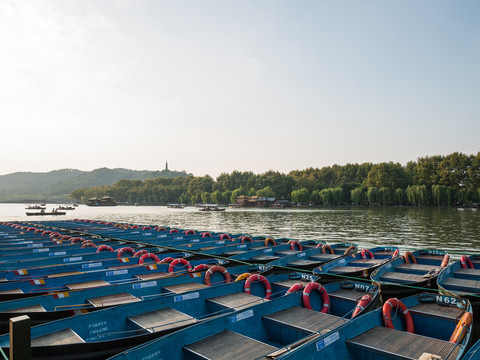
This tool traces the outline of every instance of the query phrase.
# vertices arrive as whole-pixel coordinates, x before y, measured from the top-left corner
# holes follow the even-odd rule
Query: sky
[[[1,140],[0,175],[21,171],[45,172],[68,168],[88,171],[103,167],[142,170],[163,170],[168,159],[170,169],[215,177],[235,170],[261,173],[271,170],[283,172],[351,163],[410,162],[421,157],[454,153],[477,154],[480,150],[480,3],[476,0],[335,1],[279,0],[203,1],[193,0],[0,0],[0,100]]]

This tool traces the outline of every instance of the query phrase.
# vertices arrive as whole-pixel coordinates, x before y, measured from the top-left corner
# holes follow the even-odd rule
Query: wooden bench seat
[[[409,311],[413,313],[423,314],[427,314],[431,316],[446,318],[454,320],[458,320],[462,315],[465,311],[464,309],[460,308],[455,305],[451,305],[447,306],[445,305],[441,305],[435,302],[427,302],[425,303],[420,303],[410,308],[409,307]]]
[[[480,280],[480,269],[463,268],[459,268],[459,269],[455,271],[455,276],[458,277],[470,279],[475,280]]]
[[[234,309],[240,309],[248,307],[257,304],[267,301],[257,296],[240,292],[241,293],[236,293],[219,296],[207,299],[208,301],[227,308]]]
[[[36,305],[35,305],[23,307],[7,310],[3,310],[2,312],[7,313],[19,313],[26,312],[24,313],[31,312],[46,312],[45,308],[42,305],[38,304]]]
[[[166,286],[165,289],[172,292],[176,293],[180,293],[188,291],[201,289],[206,288],[209,286],[202,283],[191,282],[193,283],[188,283],[172,285]]]
[[[472,292],[476,293],[480,292],[480,281],[475,280],[463,279],[451,277],[446,280],[444,284],[450,289],[453,290]]]
[[[180,328],[197,322],[196,319],[180,311],[170,308],[165,308],[157,310],[133,316],[128,317],[128,319],[138,326],[152,333],[169,330]]]
[[[72,290],[78,289],[82,289],[96,287],[108,285],[110,285],[111,284],[103,280],[95,280],[93,281],[81,282],[70,284],[66,284],[67,287]]]
[[[278,348],[246,336],[228,330],[224,330],[216,334],[189,345],[184,346],[184,350],[189,351],[197,355],[197,358],[215,360],[249,360],[261,358],[263,356],[274,351],[278,350]]]
[[[440,272],[441,268],[440,266],[431,265],[417,264],[408,264],[404,263],[397,266],[394,268],[398,271],[420,274],[420,275],[425,274],[431,272]]]
[[[400,283],[409,283],[423,281],[427,279],[422,276],[422,275],[411,274],[399,272],[387,272],[380,276],[381,280],[389,282]]]
[[[128,293],[120,293],[116,294],[98,297],[92,298],[86,300],[95,307],[100,307],[117,305],[141,301],[140,299]]]
[[[375,327],[367,331],[346,341],[348,346],[364,350],[373,353],[382,354],[388,357],[392,358],[394,353],[396,359],[419,359],[424,352],[440,356],[444,359],[448,357],[453,359],[457,358],[458,353],[461,348],[455,344],[445,341],[384,327]]]

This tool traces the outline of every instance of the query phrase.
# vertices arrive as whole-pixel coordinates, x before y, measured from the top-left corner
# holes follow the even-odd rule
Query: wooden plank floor
[[[470,291],[479,292],[480,290],[480,281],[466,279],[462,279],[450,277],[445,282],[445,284],[450,286],[451,288],[462,291]]]
[[[303,260],[304,259],[297,259],[299,260],[295,260],[288,263],[287,266],[293,266],[291,267],[300,266],[311,266],[318,265],[322,262],[315,260],[311,260],[307,259]]]
[[[99,297],[90,298],[86,300],[96,307],[109,306],[124,304],[128,303],[142,301],[134,296],[128,293],[121,293]]]
[[[464,312],[464,310],[460,308],[455,305],[448,306],[440,305],[435,302],[429,303],[420,303],[408,309],[413,312],[423,313],[430,314],[436,316],[454,319],[459,319]]]
[[[404,263],[397,266],[396,265],[396,269],[403,270],[403,269],[408,270],[418,271],[427,273],[428,272],[432,270],[440,270],[441,268],[442,267],[433,265],[415,264],[408,264]]]
[[[288,289],[290,288],[297,283],[300,283],[304,285],[305,286],[309,283],[308,281],[304,281],[300,279],[289,279],[287,280],[279,281],[272,283],[272,285],[284,287],[284,288]]]
[[[234,309],[240,309],[264,302],[269,300],[264,300],[260,297],[248,294],[242,292],[240,293],[236,293],[210,298],[207,300],[217,304],[223,306]]]
[[[84,272],[76,271],[71,271],[69,272],[65,272],[50,274],[46,276],[49,278],[58,278],[66,276],[77,275],[81,274]]]
[[[480,279],[480,269],[462,268],[459,269],[455,271],[455,275],[456,274],[472,276],[472,278],[479,279]]]
[[[223,330],[223,331],[192,344],[184,346],[185,349],[201,356],[202,358],[214,360],[250,360],[259,358],[279,349],[275,347],[256,340],[228,330]]]
[[[417,282],[421,281],[426,280],[422,275],[411,274],[398,272],[387,272],[380,276],[380,279],[384,281],[388,281],[398,283],[406,283]]]
[[[421,355],[425,352],[440,356],[445,360],[451,351],[450,359],[455,359],[460,349],[456,344],[441,340],[431,338],[394,329],[383,327],[375,327],[353,338],[345,341],[350,346],[357,347],[390,354],[396,354],[398,359],[419,359]]]
[[[348,273],[365,270],[367,269],[367,267],[363,267],[347,266],[339,266],[332,268],[329,272],[334,274],[336,273],[340,274],[344,273]]]
[[[368,266],[376,265],[381,263],[385,260],[383,259],[356,259],[358,260],[353,260],[349,262],[349,264],[354,265],[362,265],[364,264]]]
[[[361,299],[366,293],[362,291],[357,291],[354,289],[342,289],[340,288],[339,290],[330,292],[329,295],[330,296],[344,298],[355,301]]]
[[[23,294],[23,291],[20,289],[9,289],[11,290],[6,290],[0,291],[0,294]]]
[[[258,255],[260,256],[255,256],[249,259],[245,259],[247,262],[248,260],[255,261],[271,261],[279,259],[281,257],[269,255]]]
[[[153,273],[140,274],[134,276],[140,280],[151,280],[169,277],[174,275],[174,273],[172,272],[165,272],[167,273],[161,272],[155,272]]]
[[[335,259],[341,255],[335,254],[316,254],[318,255],[314,255],[310,256],[310,258],[316,260],[324,262]]]
[[[140,327],[145,329],[151,333],[179,328],[195,323],[196,319],[186,314],[171,308],[164,308],[162,309],[128,317],[128,319]]]
[[[67,328],[59,331],[48,334],[38,337],[32,339],[31,342],[32,347],[37,346],[50,346],[71,344],[82,343],[86,342],[71,329]]]
[[[272,321],[277,322],[283,325],[287,325],[301,330],[312,331],[312,332],[330,330],[343,324],[346,320],[336,316],[300,307],[292,307],[268,315],[264,315],[263,318]]]

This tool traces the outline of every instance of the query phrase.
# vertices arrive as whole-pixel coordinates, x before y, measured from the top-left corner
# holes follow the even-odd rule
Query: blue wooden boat
[[[462,358],[462,360],[480,360],[480,340],[477,340],[468,351]]]
[[[342,257],[324,264],[314,269],[313,274],[321,277],[321,282],[325,283],[339,280],[343,277],[350,277],[362,279],[370,279],[370,275],[374,270],[390,261],[398,256],[399,249],[395,247],[376,247],[369,249],[364,249],[346,257]]]
[[[322,334],[308,343],[289,352],[284,356],[277,359],[304,360],[323,359],[327,360],[380,359],[435,359],[452,360],[461,358],[468,346],[471,338],[472,326],[471,322],[472,314],[471,306],[468,300],[460,302],[455,298],[428,293],[415,295],[401,300],[407,310],[407,315],[401,315],[400,311],[394,314],[394,310],[385,310],[386,316],[382,315],[385,309],[391,309],[389,304],[384,306],[355,319],[329,334]],[[391,327],[385,326],[385,317],[390,320]]]
[[[165,277],[180,273],[186,273],[191,269],[198,265],[205,264],[212,265],[217,264],[226,265],[225,261],[214,259],[195,260],[191,262],[183,258],[179,258],[167,263],[145,263],[141,266],[135,265],[122,265],[109,269],[94,270],[69,274],[53,274],[44,279],[37,279],[25,281],[16,281],[0,283],[0,301],[4,301],[26,297],[41,295],[49,293],[76,290],[92,287],[96,287],[127,282]]]
[[[270,335],[269,344],[284,344],[295,342],[312,334],[316,331],[329,331],[349,321],[357,304],[357,300],[368,293],[356,291],[354,283],[332,284],[325,288],[329,294],[330,306],[330,313],[319,312],[325,308],[320,296],[312,293],[310,305],[316,310],[305,308],[302,304],[303,292],[299,291],[283,296],[290,288],[290,283],[301,281],[301,279],[290,279],[288,273],[261,279],[259,284],[250,279],[178,295],[169,295],[145,301],[140,306],[129,304],[36,326],[31,329],[32,343],[32,356],[37,359],[76,359],[104,358],[138,344],[183,328],[167,341],[162,341],[144,346],[144,349],[155,348],[168,358],[181,359],[182,346],[187,339],[195,338],[199,340],[206,337],[209,343],[218,345],[217,351],[226,352],[228,348],[235,349],[252,360],[254,352],[259,350],[253,344],[258,336],[262,340]],[[8,352],[9,336],[4,334],[0,339],[0,346]],[[363,285],[372,297],[377,293],[375,287]],[[267,282],[271,288],[271,300],[266,300],[267,295],[265,291]],[[239,338],[248,342],[243,347],[235,340]],[[129,359],[139,359],[138,354],[129,354]],[[268,345],[268,352],[276,348],[272,345]],[[228,359],[240,359],[232,354]],[[215,336],[224,333],[232,336]],[[262,344],[262,353],[266,350]]]
[[[243,265],[226,268],[214,268],[207,277],[206,269],[186,274],[180,274],[152,279],[140,280],[118,284],[111,284],[93,288],[61,292],[39,296],[28,297],[7,301],[0,302],[0,333],[8,332],[8,322],[11,317],[26,315],[30,317],[32,325],[67,317],[77,314],[81,314],[109,307],[127,303],[136,302],[166,294],[179,293],[187,291],[197,290],[224,283],[228,280],[228,275],[232,281],[245,274],[268,274],[270,269],[264,266],[252,266]]]
[[[480,311],[480,255],[462,255],[460,259],[450,264],[437,278],[437,284],[440,291],[445,294],[468,298],[471,302],[474,309]]]
[[[323,243],[317,243],[316,247],[304,249],[306,251],[300,251],[277,259],[269,262],[268,265],[276,268],[276,271],[292,271],[292,268],[306,270],[310,270],[310,271],[324,263],[337,259],[344,256],[350,255],[357,251],[357,246],[349,243],[339,243],[330,245]]]
[[[228,260],[234,260],[243,261],[249,263],[258,263],[265,264],[278,259],[282,257],[294,254],[298,254],[303,250],[303,246],[309,244],[313,247],[313,244],[309,243],[304,244],[297,241],[289,243],[285,243],[268,247],[261,247],[256,249],[230,256]]]
[[[412,252],[406,251],[404,255],[393,260],[375,270],[371,275],[371,281],[379,287],[383,298],[397,297],[402,298],[427,290],[429,288],[437,288],[436,280],[441,271],[448,265],[450,257],[445,251],[433,250],[417,250]]]

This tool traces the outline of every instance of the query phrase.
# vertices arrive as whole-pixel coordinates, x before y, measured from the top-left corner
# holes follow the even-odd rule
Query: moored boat
[[[401,298],[425,291],[429,288],[437,288],[436,280],[441,271],[448,265],[450,257],[445,251],[435,250],[417,250],[415,251],[406,251],[404,255],[393,260],[375,270],[371,275],[371,279],[373,283],[379,286],[383,298],[397,297]]]

